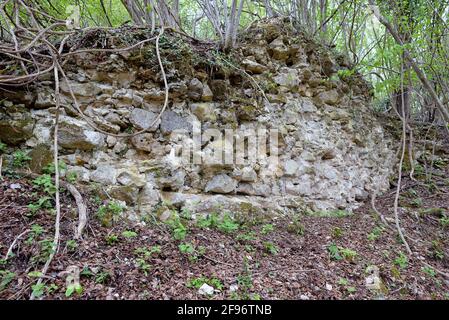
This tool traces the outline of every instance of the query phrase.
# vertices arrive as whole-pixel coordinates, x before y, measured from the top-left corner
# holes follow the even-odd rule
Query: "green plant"
[[[0,155],[4,153],[7,147],[6,144],[2,143],[0,139]]]
[[[423,266],[421,270],[426,274],[433,278],[436,277],[437,273],[436,272],[433,268],[428,266]]]
[[[406,255],[404,253],[400,252],[398,256],[395,258],[394,263],[396,265],[400,268],[403,269],[407,267],[408,263],[408,259]]]
[[[137,255],[146,259],[150,258],[153,254],[157,254],[161,252],[161,247],[159,246],[153,246],[148,249],[144,247],[140,247],[136,249],[135,249],[134,253]]]
[[[377,226],[375,227],[374,227],[371,233],[369,233],[367,237],[369,241],[376,241],[381,235],[384,230],[384,228]]]
[[[438,240],[433,240],[432,243],[431,251],[434,258],[441,260],[444,259],[444,253],[443,244]]]
[[[78,174],[77,173],[72,171],[73,172],[68,172],[66,175],[66,180],[71,183],[75,183],[76,182],[78,178]]]
[[[47,238],[38,242],[39,246],[39,250],[38,254],[32,257],[31,260],[32,263],[43,263],[47,261],[50,255],[54,252],[53,243],[53,239]]]
[[[181,218],[189,220],[192,219],[192,214],[190,210],[186,208],[184,208],[182,209],[180,214]]]
[[[29,217],[31,217],[35,215],[38,211],[45,208],[45,209],[49,209],[52,208],[51,199],[50,197],[42,197],[36,202],[28,204],[27,209],[28,207],[29,211],[26,215]]]
[[[357,252],[351,249],[347,248],[339,247],[341,255],[345,259],[349,261],[354,261],[355,257],[357,256]]]
[[[255,251],[255,248],[251,245],[245,245],[244,247],[245,251],[250,253]]]
[[[340,278],[338,282],[339,285],[344,287],[349,294],[351,294],[356,292],[356,288],[352,286],[349,285],[349,280],[348,280],[345,278]]]
[[[153,246],[149,248],[141,247],[135,249],[134,253],[139,257],[137,258],[136,259],[136,264],[139,269],[147,276],[148,272],[151,268],[151,266],[147,261],[153,254],[157,254],[161,252],[161,247],[159,246]]]
[[[341,238],[343,235],[343,230],[341,228],[337,227],[335,227],[332,232],[332,236],[335,238]]]
[[[31,227],[31,229],[28,237],[25,243],[28,245],[30,245],[34,243],[37,238],[45,232],[45,231],[42,226],[41,226],[37,224],[33,224]]]
[[[13,161],[12,163],[13,167],[17,168],[21,168],[22,167],[32,159],[24,152],[20,150],[19,150],[13,153]]]
[[[186,254],[193,254],[195,250],[194,246],[190,243],[181,243],[178,247],[181,253]]]
[[[254,232],[252,231],[250,232],[244,233],[237,235],[236,240],[240,242],[245,242],[252,241],[256,240],[256,236]]]
[[[38,271],[32,271],[28,273],[28,276],[33,278],[37,278],[42,276],[42,272]]]
[[[72,293],[76,293],[80,295],[82,294],[83,290],[82,286],[78,283],[76,283],[68,285],[65,292],[65,296],[68,297],[70,297],[74,294]]]
[[[0,292],[1,292],[8,287],[8,286],[16,276],[17,275],[13,272],[6,270],[0,270]]]
[[[443,214],[441,218],[439,220],[440,223],[443,228],[445,228],[449,226],[449,216],[448,216],[444,214]]]
[[[139,269],[143,272],[145,276],[147,276],[149,271],[151,270],[151,266],[145,259],[141,258],[137,258],[136,260],[136,264]]]
[[[33,180],[33,185],[42,190],[46,193],[50,195],[51,195],[55,194],[56,190],[56,188],[53,182],[52,178],[49,174],[45,174],[40,176]]]
[[[218,229],[223,232],[228,233],[232,233],[238,230],[239,226],[239,224],[234,221],[228,214],[225,214],[222,219],[217,226]]]
[[[74,252],[78,248],[78,244],[76,240],[72,239],[68,240],[67,239],[66,244],[67,250],[70,252]]]
[[[423,201],[422,198],[418,197],[416,198],[414,198],[410,203],[410,205],[417,208],[422,206],[423,205]]]
[[[125,208],[124,207],[123,205],[118,202],[114,201],[109,201],[107,204],[100,206],[98,210],[96,215],[99,220],[104,227],[111,227],[112,225],[123,212]]]
[[[340,253],[339,247],[338,247],[333,243],[331,243],[327,248],[331,259],[336,260],[338,261],[343,259],[343,258]]]
[[[57,291],[60,288],[55,284],[53,283],[48,286],[47,287],[47,291],[50,295],[51,294]]]
[[[80,271],[80,276],[88,277],[92,277],[94,275],[93,273],[88,266],[84,266],[81,272]]]
[[[102,271],[98,273],[97,274],[95,278],[95,283],[101,284],[106,283],[109,278],[110,280],[111,275],[106,271]]]
[[[187,255],[190,261],[197,261],[199,257],[205,254],[205,250],[206,250],[204,247],[200,246],[196,248],[193,244],[189,243],[181,243],[178,247],[181,253]]]
[[[271,242],[264,242],[264,248],[267,253],[272,254],[274,255],[278,253],[278,249],[276,245],[275,245]]]
[[[245,258],[243,264],[243,270],[237,277],[237,283],[242,293],[241,295],[235,295],[234,298],[243,299],[252,299],[252,296],[250,292],[253,288],[253,279],[250,267],[247,258]]]
[[[32,290],[32,296],[39,298],[43,296],[44,295],[45,285],[44,283],[37,283],[31,286]]]
[[[192,288],[199,289],[203,284],[207,284],[210,286],[214,287],[214,289],[222,290],[224,286],[223,285],[220,279],[216,278],[209,278],[202,276],[194,278],[188,280],[186,284],[187,288]]]
[[[134,238],[138,236],[138,234],[136,232],[127,230],[122,232],[122,236],[128,239],[130,238]]]
[[[217,226],[219,222],[218,215],[215,213],[213,213],[205,217],[200,217],[197,221],[196,226],[197,224],[197,227],[204,229],[213,227],[212,228]]]
[[[56,173],[56,169],[54,163],[52,163],[46,166],[42,169],[42,173],[50,175],[54,175]],[[67,167],[64,161],[60,160],[58,163],[58,168],[61,172],[61,170],[66,170]]]
[[[172,231],[173,238],[176,240],[184,240],[186,236],[188,231],[187,226],[185,226],[177,215],[173,215],[172,218],[167,221],[167,224],[171,227]]]
[[[263,225],[261,229],[261,233],[264,235],[266,235],[274,231],[274,226],[271,224],[266,224],[264,225]]]
[[[110,234],[106,236],[105,235],[105,240],[107,244],[111,246],[119,242],[119,240],[118,235],[114,234]]]

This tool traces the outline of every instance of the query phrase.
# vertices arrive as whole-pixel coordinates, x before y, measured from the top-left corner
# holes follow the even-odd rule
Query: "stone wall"
[[[68,165],[64,174],[76,174],[79,183],[96,184],[111,197],[124,201],[137,213],[153,211],[162,203],[199,212],[226,210],[236,213],[251,214],[264,211],[307,210],[319,211],[340,209],[351,210],[360,205],[374,189],[385,190],[388,186],[388,179],[396,160],[392,148],[393,142],[370,109],[370,87],[359,75],[338,70],[349,70],[350,66],[343,57],[331,54],[329,50],[295,33],[284,23],[262,21],[251,26],[231,58],[216,56],[212,62],[211,48],[191,45],[175,36],[167,36],[168,44],[162,54],[169,84],[169,106],[156,125],[147,132],[131,138],[118,138],[96,131],[75,109],[66,82],[61,85],[63,111],[60,120],[59,140],[61,159]],[[164,88],[161,74],[154,56],[154,46],[149,46],[143,54],[141,50],[120,54],[88,53],[78,54],[67,66],[70,85],[83,111],[99,129],[112,133],[130,133],[146,128],[157,116],[163,106]],[[183,164],[175,159],[176,144],[171,133],[180,129],[191,132],[193,120],[201,122],[203,128],[271,128],[279,130],[279,162],[275,167],[268,161],[261,160],[247,165],[231,165]],[[0,110],[0,140],[11,146],[28,150],[32,158],[31,169],[38,172],[50,161],[55,109],[52,78],[40,80],[20,92],[2,92],[3,98]],[[215,142],[203,143],[202,153],[206,153]]]

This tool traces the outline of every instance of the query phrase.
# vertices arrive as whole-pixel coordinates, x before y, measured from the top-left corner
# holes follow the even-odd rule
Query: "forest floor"
[[[75,202],[67,192],[62,193],[61,241],[59,249],[41,286],[35,286],[36,278],[51,249],[54,229],[54,214],[51,209],[40,208],[33,215],[29,203],[39,207],[38,200],[46,196],[25,178],[9,176],[0,181],[0,253],[3,258],[16,237],[26,230],[31,230],[19,240],[8,260],[0,260],[0,299],[28,299],[33,289],[38,298],[49,299],[298,299],[449,299],[449,280],[435,270],[449,272],[449,194],[448,167],[441,169],[439,183],[425,184],[405,177],[399,203],[400,222],[409,238],[408,243],[416,254],[414,258],[409,257],[395,230],[393,208],[394,188],[376,200],[376,206],[393,228],[387,228],[372,209],[369,202],[351,215],[341,211],[331,212],[324,216],[300,215],[295,219],[285,217],[254,225],[243,225],[230,221],[217,221],[203,220],[199,223],[184,217],[185,239],[175,240],[183,237],[183,230],[173,231],[173,226],[149,219],[145,225],[132,225],[120,220],[110,228],[104,227],[92,216],[83,240],[73,241],[74,229],[77,223]],[[67,289],[67,269],[71,266],[80,271],[79,292]],[[366,280],[369,275],[369,265],[379,268],[380,290],[367,289]],[[217,290],[211,295],[201,295],[199,289],[205,283]],[[98,202],[90,200],[88,212],[97,212]],[[432,268],[423,264],[421,258],[425,260]],[[95,198],[85,194],[86,200]]]

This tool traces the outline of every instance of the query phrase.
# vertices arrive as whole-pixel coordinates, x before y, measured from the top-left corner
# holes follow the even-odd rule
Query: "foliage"
[[[73,283],[75,284],[71,284],[66,287],[65,295],[66,297],[70,297],[75,293],[77,293],[79,295],[81,295],[83,291],[83,290],[82,286],[78,283]]]
[[[118,235],[114,234],[110,234],[106,236],[105,235],[105,240],[107,244],[111,246],[119,242],[119,238]]]
[[[276,245],[271,242],[265,242],[263,243],[265,251],[270,254],[274,255],[278,253],[278,249]]]
[[[340,253],[339,247],[337,247],[335,243],[331,243],[327,248],[331,259],[336,260],[338,261],[343,259],[343,258]]]
[[[128,230],[122,232],[122,236],[128,239],[137,237],[139,235],[136,232]]]
[[[213,288],[221,291],[224,287],[220,279],[216,278],[209,278],[202,276],[194,278],[188,280],[186,284],[187,288],[193,288],[198,289],[204,284],[208,284],[208,285],[213,287]]]
[[[54,175],[56,173],[56,169],[54,163],[52,163],[46,166],[42,169],[42,173],[50,175]],[[61,172],[61,170],[66,170],[67,167],[64,161],[60,160],[58,163],[58,168]]]
[[[428,266],[423,266],[421,270],[426,274],[433,278],[436,277],[436,272],[433,268]]]
[[[200,228],[216,228],[221,231],[227,233],[233,233],[239,229],[239,224],[226,212],[221,219],[215,212],[205,217],[199,218],[196,225]]]
[[[5,289],[8,287],[8,286],[16,276],[17,275],[13,272],[6,270],[0,270],[0,293]]]
[[[76,240],[72,239],[68,240],[67,239],[66,244],[67,250],[70,252],[75,252],[78,247],[78,244]]]
[[[13,167],[17,168],[21,168],[25,166],[31,159],[26,153],[20,150],[19,150],[13,153],[13,161],[12,163]]]
[[[369,241],[376,241],[381,235],[385,228],[377,226],[373,228],[372,232],[369,233],[367,237]]]
[[[28,217],[31,217],[35,215],[39,210],[44,209],[49,209],[53,207],[53,206],[51,203],[51,198],[49,197],[43,197],[38,200],[38,201],[28,204],[27,209],[28,207],[29,211],[27,214]]]
[[[38,177],[33,180],[33,185],[39,189],[50,195],[52,195],[56,193],[56,188],[53,182],[51,175],[47,174],[45,174]]]
[[[204,255],[206,250],[205,247],[201,246],[196,247],[191,243],[181,243],[178,247],[181,253],[187,255],[190,261],[193,262],[197,261],[199,257],[203,256]]]
[[[228,233],[232,233],[238,230],[239,226],[239,224],[232,219],[229,214],[225,214],[223,218],[217,226],[218,229],[223,232]]]
[[[0,139],[0,155],[4,153],[7,147],[6,144],[2,143]]]
[[[398,266],[399,268],[404,269],[408,266],[408,259],[406,255],[404,253],[400,252],[396,258],[394,260],[394,264]]]
[[[274,231],[274,226],[271,224],[266,224],[262,226],[261,233],[264,235],[266,235]]]
[[[167,224],[171,227],[172,233],[173,238],[176,240],[184,240],[187,234],[188,230],[187,226],[181,222],[181,220],[178,215],[173,215],[167,222]]]
[[[112,225],[123,212],[125,208],[121,203],[114,201],[109,201],[107,204],[100,206],[98,210],[96,215],[99,220],[104,227],[111,227]]]

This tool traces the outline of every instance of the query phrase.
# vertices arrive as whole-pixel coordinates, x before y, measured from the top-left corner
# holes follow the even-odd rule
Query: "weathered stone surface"
[[[31,137],[33,132],[34,121],[31,119],[24,118],[26,119],[12,120],[8,119],[0,120],[0,141],[4,142],[4,143],[12,145],[17,145],[23,142]]]
[[[289,55],[289,49],[284,43],[282,37],[278,37],[270,43],[269,47],[272,53],[272,56],[274,59],[284,61],[288,59]]]
[[[213,93],[214,99],[219,100],[225,100],[229,91],[229,82],[226,80],[216,79],[218,80],[212,80],[210,83],[210,88]]]
[[[283,68],[279,74],[274,77],[274,81],[281,87],[283,87],[286,91],[294,89],[294,91],[297,91],[297,88],[300,83],[300,80],[298,76],[298,71],[295,69],[287,68]]]
[[[139,174],[138,169],[137,167],[130,165],[127,168],[118,170],[117,175],[117,182],[122,185],[127,186],[132,186],[140,188],[144,186],[146,182],[145,181],[145,175],[141,174]]]
[[[216,120],[215,109],[215,104],[211,103],[207,103],[203,102],[204,103],[194,103],[190,105],[191,112],[201,121],[211,121]]]
[[[139,193],[139,189],[137,187],[129,185],[125,186],[121,185],[123,186],[112,186],[107,189],[109,196],[117,200],[123,201],[128,205],[135,205],[137,202],[138,197]]]
[[[160,122],[160,120],[156,121],[158,114],[138,108],[134,108],[131,113],[130,116],[130,121],[134,126],[140,130],[143,129],[147,129],[151,126],[150,125],[154,123],[149,130],[150,131],[156,131]]]
[[[286,161],[285,160],[283,167],[285,176],[294,176],[296,175],[299,168],[297,161],[290,159]]]
[[[146,183],[146,184],[140,192],[138,201],[140,205],[146,207],[147,210],[151,208],[151,206],[153,210],[154,208],[159,202],[161,198],[160,192],[155,187],[152,183]]]
[[[201,81],[196,78],[193,78],[190,82],[188,88],[189,92],[188,93],[189,98],[193,100],[197,101],[201,99],[203,95],[203,85]]]
[[[101,88],[97,87],[94,82],[81,83],[74,81],[69,81],[69,85],[68,87],[67,83],[65,81],[61,81],[60,85],[60,89],[62,93],[70,94],[70,92],[69,86],[73,92],[75,94],[73,95],[84,97],[95,98],[95,96],[101,92]]]
[[[330,91],[326,91],[322,92],[317,96],[316,101],[320,104],[322,105],[323,104],[333,105],[337,104],[340,100],[340,96],[336,90],[332,90]]]
[[[331,76],[338,71],[338,67],[337,64],[333,58],[328,54],[325,54],[321,59],[321,63],[322,69],[324,74],[329,77]]]
[[[266,71],[267,69],[267,67],[255,61],[248,59],[244,59],[242,62],[242,64],[246,71],[250,72],[254,74],[260,74]]]
[[[55,103],[52,90],[48,90],[50,89],[45,87],[43,88],[37,92],[37,97],[34,104],[34,107],[38,109],[42,109],[50,107],[55,105]]]
[[[251,167],[245,167],[241,169],[235,169],[233,173],[233,177],[240,181],[249,182],[253,182],[257,180],[257,174],[253,168]]]
[[[310,99],[304,98],[301,102],[301,104],[300,111],[304,113],[310,113],[318,111],[316,107]]]
[[[176,130],[184,130],[187,132],[191,132],[192,130],[192,124],[189,118],[180,115],[170,110],[166,110],[162,116],[161,124],[160,126],[162,133],[166,134],[172,132]]]
[[[168,190],[175,191],[180,189],[183,187],[185,180],[185,172],[182,170],[178,170],[174,171],[164,170],[163,172],[159,173],[159,174],[156,179],[156,183],[158,187],[162,190]]]
[[[58,134],[59,144],[62,148],[70,149],[91,150],[103,147],[105,144],[105,136],[102,134],[97,132],[90,129],[89,128],[88,124],[83,121],[72,118],[66,117],[61,117],[60,121]]]
[[[221,193],[225,194],[233,192],[236,188],[237,184],[237,182],[226,174],[222,174],[214,177],[207,183],[205,190],[205,192]]]
[[[203,93],[201,99],[201,100],[205,102],[209,102],[213,100],[213,93],[209,86],[206,84],[204,84],[203,89]]]
[[[72,175],[75,177],[77,182],[89,182],[90,180],[90,171],[87,169],[81,166],[67,166],[67,175]]]
[[[96,182],[107,185],[113,185],[116,183],[117,179],[117,171],[113,166],[109,165],[101,165],[95,170],[90,174],[90,180],[94,182]]]
[[[41,145],[36,146],[28,155],[31,159],[29,166],[31,171],[38,174],[42,173],[42,169],[49,165],[50,164],[54,162],[53,151],[48,147],[50,146],[43,144],[39,144]]]

